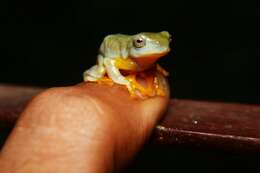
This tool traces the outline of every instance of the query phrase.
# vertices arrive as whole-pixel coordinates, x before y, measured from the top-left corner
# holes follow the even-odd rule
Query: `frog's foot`
[[[127,76],[126,78],[130,83],[129,87],[128,85],[127,87],[132,97],[133,96],[137,96],[145,98],[147,97],[160,96],[164,96],[168,95],[168,87],[167,82],[164,76],[158,72],[156,71],[152,72],[144,72],[140,74],[137,77],[137,74],[132,74]]]
[[[97,78],[87,75],[88,76],[84,76],[84,81],[91,81],[92,82],[97,81]]]
[[[144,86],[140,83],[138,82],[136,78],[137,78],[136,74],[130,74],[132,75],[128,75],[126,78],[130,83],[128,87],[127,85],[128,91],[129,91],[131,96],[147,97],[152,96],[154,95],[153,90],[151,87],[151,85]],[[146,83],[146,81],[143,82]]]
[[[103,77],[97,80],[96,82],[99,84],[104,84],[113,85],[114,83],[112,79],[107,76],[103,76]]]

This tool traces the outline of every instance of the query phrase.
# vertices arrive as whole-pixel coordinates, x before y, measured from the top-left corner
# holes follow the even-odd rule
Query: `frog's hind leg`
[[[99,55],[98,58],[98,65],[95,65],[93,66],[89,69],[85,71],[83,75],[84,77],[84,81],[97,81],[102,78],[104,77],[106,71],[104,65],[103,66],[104,60],[104,59],[102,55]]]
[[[83,75],[84,77],[84,81],[96,81],[102,77],[103,77],[101,73],[100,74],[98,65],[95,65],[93,66],[89,69],[85,71]]]

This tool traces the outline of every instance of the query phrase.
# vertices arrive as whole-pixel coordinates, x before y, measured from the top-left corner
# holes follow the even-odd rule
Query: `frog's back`
[[[122,42],[127,40],[131,38],[132,36],[131,35],[121,34],[113,34],[106,36],[104,39],[105,43],[107,41],[115,41]]]
[[[115,58],[118,57],[126,57],[128,54],[128,44],[132,37],[130,35],[120,34],[113,34],[105,37],[101,45],[100,49],[100,53],[107,57]]]

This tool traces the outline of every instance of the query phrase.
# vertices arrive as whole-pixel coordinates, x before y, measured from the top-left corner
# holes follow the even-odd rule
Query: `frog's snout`
[[[169,43],[173,42],[172,41],[172,35],[167,31],[163,31],[159,33],[161,34],[161,35],[167,38]]]
[[[162,35],[165,37],[167,37],[169,40],[171,38],[171,34],[167,31],[162,31],[161,34]]]

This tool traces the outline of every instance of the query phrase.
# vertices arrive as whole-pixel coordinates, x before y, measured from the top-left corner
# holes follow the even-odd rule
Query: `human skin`
[[[3,148],[0,155],[0,172],[11,173],[30,173],[34,172],[41,173],[69,173],[74,172],[81,173],[101,173],[114,172],[122,169],[136,154],[149,137],[155,125],[159,120],[166,109],[169,100],[168,96],[164,97],[155,97],[147,99],[143,99],[131,98],[126,88],[115,84],[111,86],[106,84],[87,83],[83,83],[75,86],[55,88],[50,89],[36,96],[29,104],[21,116]]]

